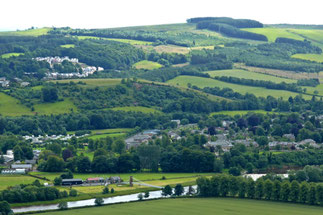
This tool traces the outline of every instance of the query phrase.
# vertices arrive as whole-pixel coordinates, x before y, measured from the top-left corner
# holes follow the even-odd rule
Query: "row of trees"
[[[197,179],[198,192],[200,196],[207,197],[226,197],[228,196],[242,198],[258,199],[279,201],[300,203],[314,205],[323,205],[323,186],[319,184],[311,183],[303,182],[300,184],[296,181],[288,182],[290,181],[284,181],[282,182],[278,180],[272,181],[268,179],[264,181],[263,179],[259,179],[255,182],[252,178],[245,179],[247,178],[223,175],[218,175],[209,179],[204,177]]]

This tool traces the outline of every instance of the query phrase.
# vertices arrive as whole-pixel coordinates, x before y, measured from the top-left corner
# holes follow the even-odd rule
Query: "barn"
[[[83,180],[81,179],[63,179],[62,182],[63,187],[65,184],[65,186],[76,185],[83,184]]]

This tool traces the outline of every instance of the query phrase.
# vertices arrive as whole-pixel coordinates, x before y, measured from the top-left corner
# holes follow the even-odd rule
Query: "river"
[[[41,205],[24,207],[14,208],[12,209],[14,213],[33,212],[38,211],[57,210],[58,208],[58,204],[52,204],[50,205]],[[135,194],[127,195],[104,198],[103,197],[104,203],[102,203],[106,205],[109,204],[120,203],[138,201],[138,193]],[[95,205],[94,201],[96,200],[94,199],[87,199],[89,200],[84,200],[68,202],[68,208],[73,208],[82,207],[93,206]],[[162,192],[161,190],[159,191],[151,191],[149,197],[144,199],[153,199],[166,198],[170,198],[170,196],[166,197],[162,196]],[[183,189],[185,190],[184,194],[189,191],[188,190],[188,186]],[[197,186],[193,186],[193,187],[196,191]]]

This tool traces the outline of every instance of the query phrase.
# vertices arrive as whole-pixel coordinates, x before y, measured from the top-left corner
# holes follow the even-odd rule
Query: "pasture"
[[[225,115],[232,116],[232,117],[236,115],[245,115],[249,113],[260,113],[262,114],[273,113],[275,112],[271,112],[263,110],[241,110],[237,111],[224,111],[214,112],[210,114],[211,116],[218,115]]]
[[[216,77],[223,76],[240,78],[256,80],[271,81],[275,83],[279,83],[283,82],[288,83],[296,83],[297,81],[292,79],[282,78],[274,76],[264,74],[260,73],[253,72],[240,69],[234,69],[230,70],[220,70],[204,72],[207,73],[212,77]]]
[[[180,46],[172,45],[160,45],[155,47],[154,46],[154,50],[158,53],[171,53],[169,54],[173,53],[184,54],[188,54],[190,50],[189,48]]]
[[[31,176],[15,175],[0,175],[0,190],[4,190],[5,189],[9,186],[13,186],[21,184],[29,184],[35,181],[38,178],[29,177]],[[41,183],[44,181],[40,180]]]
[[[304,38],[294,33],[293,33],[291,29],[278,28],[274,28],[270,27],[271,28],[246,28],[241,30],[243,30],[254,33],[265,35],[268,39],[269,42],[275,42],[276,38],[281,37],[289,38],[297,40],[304,40]]]
[[[64,44],[66,45],[62,45],[59,47],[66,48],[73,48],[76,46],[73,44]]]
[[[14,57],[22,55],[24,55],[24,53],[5,53],[7,54],[2,54],[1,57],[5,59],[8,58],[15,56]]]
[[[20,101],[15,98],[14,98],[3,93],[0,93],[0,114],[4,116],[13,116],[30,115],[32,114],[31,110],[25,106],[20,103]]]
[[[323,54],[296,54],[291,57],[294,58],[305,60],[312,61],[316,62],[323,63]]]
[[[136,40],[128,39],[112,38],[101,37],[91,36],[78,36],[76,37],[80,40],[89,39],[100,39],[113,41],[125,43],[132,45],[151,45],[152,43],[153,42],[146,41]]]
[[[48,34],[48,32],[52,29],[50,28],[46,28],[46,27],[44,28],[32,29],[20,31],[14,31],[0,32],[0,36],[35,36],[35,37]]]
[[[35,112],[42,115],[58,114],[69,113],[75,111],[77,111],[77,108],[71,100],[67,99],[63,100],[65,101],[60,101],[53,103],[46,103],[38,104],[34,105],[35,111],[33,112]]]
[[[141,61],[140,61],[134,64],[133,67],[137,69],[153,70],[156,69],[163,67],[164,66],[156,62],[145,60]]]
[[[82,82],[87,84],[84,86],[95,87],[110,86],[114,86],[121,83],[121,79],[67,79],[63,80],[56,80],[51,82],[66,83],[68,83],[73,82],[77,84],[77,83]]]
[[[161,112],[155,109],[141,106],[129,106],[127,107],[119,107],[111,108],[111,110],[118,111],[124,111],[128,112],[130,111],[134,112],[151,113],[159,113]]]
[[[201,88],[208,87],[230,88],[234,91],[242,94],[251,93],[257,96],[258,97],[263,97],[272,96],[276,98],[278,98],[282,97],[283,99],[287,99],[291,96],[294,97],[300,94],[292,92],[281,90],[276,90],[268,89],[260,87],[245,86],[243,85],[233,84],[216,80],[214,79],[198,77],[190,76],[179,76],[167,82],[167,83],[171,85],[178,86],[186,87],[190,83],[193,87],[194,85]],[[311,96],[304,95],[302,96],[306,99],[311,99]]]
[[[310,206],[299,204],[286,203],[245,199],[225,198],[178,198],[176,199],[166,199],[136,202],[104,206],[100,207],[94,207],[75,209],[64,211],[57,211],[53,212],[39,213],[40,215],[44,214],[49,215],[85,215],[89,214],[96,215],[112,214],[116,215],[120,214],[137,215],[139,214],[144,215],[152,214],[179,215],[201,214],[206,215],[212,214],[229,215],[276,215],[280,214],[287,215],[318,215],[322,214],[322,207],[314,206]]]

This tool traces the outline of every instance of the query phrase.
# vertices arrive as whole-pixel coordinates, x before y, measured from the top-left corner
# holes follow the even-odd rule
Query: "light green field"
[[[5,189],[9,186],[13,186],[21,184],[29,184],[35,181],[38,178],[29,177],[31,176],[14,175],[9,176],[5,175],[0,175],[0,190],[4,190]],[[40,180],[41,183],[44,181]]]
[[[7,59],[5,58],[9,58],[13,56],[17,56],[24,55],[24,53],[5,53],[7,54],[2,54],[1,57]]]
[[[84,180],[88,178],[95,177],[102,177],[104,178],[112,176],[120,176],[123,180],[128,181],[131,175],[132,176],[139,180],[144,181],[161,180],[164,175],[167,179],[172,179],[190,177],[194,177],[212,175],[212,173],[118,173],[110,173],[112,174],[106,173],[85,173],[87,174],[74,173],[74,178],[79,178]],[[61,173],[40,172],[31,172],[32,175],[40,176],[41,177],[45,177],[51,180],[55,180],[53,179],[61,174]]]
[[[62,45],[59,47],[66,48],[73,48],[76,46],[73,44],[64,44],[66,45]]]
[[[282,97],[283,99],[287,99],[291,96],[294,97],[298,95],[298,93],[291,92],[282,90],[275,90],[258,87],[254,87],[235,84],[228,83],[208,78],[197,77],[191,76],[179,76],[174,79],[168,81],[167,83],[171,85],[186,87],[189,82],[193,87],[194,85],[201,88],[208,87],[230,88],[234,91],[243,94],[247,93],[251,93],[259,97],[263,97],[272,96],[276,98],[278,98]],[[303,98],[307,99],[311,99],[311,96],[303,95]]]
[[[52,81],[50,82],[67,83],[73,82],[75,83],[82,82],[86,83],[86,86],[96,87],[105,86],[114,86],[121,83],[121,79],[66,79],[64,80],[58,80]]]
[[[244,29],[241,30],[243,30],[254,33],[265,35],[268,39],[269,42],[275,42],[276,38],[281,37],[289,38],[297,40],[304,40],[304,38],[298,35],[291,32],[291,29],[277,28],[248,28]]]
[[[128,112],[131,111],[135,112],[150,113],[159,113],[161,112],[155,109],[141,106],[130,106],[128,107],[119,107],[111,108],[111,110],[118,111],[124,111]]]
[[[108,136],[113,138],[116,137],[116,138],[119,137],[123,137],[127,134],[123,133],[113,133],[109,134],[104,134],[94,135],[87,138],[90,139],[95,140],[104,138],[108,137]]]
[[[135,215],[149,215],[153,214],[160,215],[158,214],[169,215],[213,215],[260,215],[258,214],[266,215],[322,215],[322,207],[297,204],[254,200],[246,199],[224,198],[179,198],[177,199],[167,199],[147,201],[110,205],[99,207],[93,207],[81,209],[75,209],[71,210],[41,213],[39,214],[54,215],[98,215],[111,214],[116,215],[120,214]]]
[[[323,54],[296,54],[291,57],[305,60],[313,61],[321,63],[323,62]]]
[[[319,47],[323,48],[323,30],[319,30],[315,29],[316,30],[310,29],[312,30],[306,29],[290,29],[289,31],[297,35],[307,39],[307,40],[311,40],[311,41],[314,45],[321,46]]]
[[[132,131],[132,129],[126,128],[117,128],[115,129],[107,129],[95,130],[91,130],[91,136],[88,138],[94,140],[108,137],[108,136],[113,138],[116,137],[121,137],[125,136],[128,132]]]
[[[20,103],[17,99],[7,95],[3,93],[0,93],[0,114],[6,116],[16,116],[27,115],[31,115],[32,113],[29,108],[28,108],[21,104]]]
[[[234,117],[232,116],[239,115],[245,115],[249,113],[259,113],[263,114],[272,113],[274,112],[270,112],[263,110],[248,110],[244,111],[224,111],[214,112],[210,114],[211,116],[216,115],[228,115]]]
[[[40,29],[35,29],[20,31],[14,31],[4,32],[0,32],[0,36],[39,36],[48,34],[48,32],[52,29],[50,28],[38,28]]]
[[[296,83],[297,81],[292,79],[282,78],[274,76],[267,75],[239,69],[233,69],[231,70],[220,70],[205,72],[207,73],[212,77],[223,76],[240,78],[256,80],[271,81],[277,83],[285,82],[286,83]]]
[[[318,86],[314,87],[302,87],[307,89],[307,91],[305,92],[312,94],[314,94],[314,91],[317,91],[318,93],[318,95],[323,96],[323,84],[319,84]]]
[[[133,65],[134,68],[139,69],[153,70],[156,69],[163,67],[164,66],[156,62],[145,60],[138,62]]]
[[[67,99],[66,99],[63,101],[52,103],[48,103],[38,104],[34,106],[35,110],[34,112],[38,113],[39,114],[49,115],[52,114],[59,114],[68,113],[72,112],[72,110],[76,112],[77,110],[77,108],[71,100]]]
[[[131,45],[150,45],[154,42],[143,41],[137,40],[126,39],[112,38],[99,37],[91,36],[78,36],[76,37],[80,40],[89,39],[101,39],[115,41],[125,43],[127,43]]]

